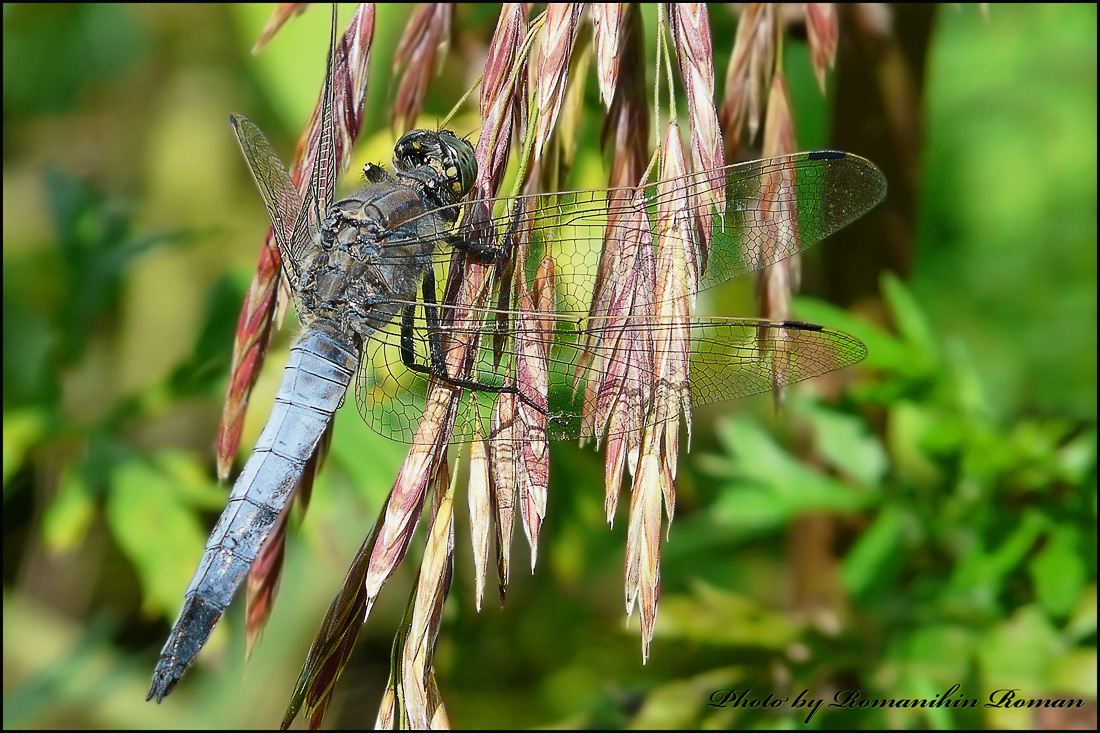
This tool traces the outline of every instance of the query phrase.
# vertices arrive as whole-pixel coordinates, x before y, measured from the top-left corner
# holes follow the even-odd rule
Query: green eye
[[[425,130],[414,130],[404,134],[395,146],[394,165],[397,170],[409,172],[427,166],[436,174],[441,187],[460,197],[471,189],[477,174],[477,165],[474,150],[470,143],[445,130],[437,132]]]
[[[456,136],[448,131],[441,131],[439,135],[441,146],[447,149],[449,165],[446,170],[445,174],[456,194],[463,195],[473,187],[477,174],[477,164],[474,149],[469,142]]]

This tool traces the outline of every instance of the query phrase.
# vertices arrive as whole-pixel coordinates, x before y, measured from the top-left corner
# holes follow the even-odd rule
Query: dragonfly
[[[323,96],[321,148],[303,197],[258,126],[238,115],[230,120],[267,209],[302,327],[291,352],[274,408],[213,530],[156,667],[148,699],[163,700],[190,666],[239,588],[352,383],[359,412],[370,427],[393,439],[414,443],[430,386],[441,383],[460,395],[460,406],[451,413],[451,441],[520,440],[500,424],[500,403],[522,404],[537,419],[537,439],[605,438],[624,428],[611,417],[605,386],[607,374],[637,364],[622,345],[641,339],[651,345],[676,332],[690,348],[690,363],[680,386],[684,408],[758,393],[856,363],[867,354],[862,342],[842,332],[802,322],[668,315],[659,298],[634,312],[617,311],[607,303],[635,295],[614,290],[614,267],[633,268],[652,280],[653,263],[623,254],[654,238],[687,254],[694,273],[687,295],[778,262],[817,242],[872,209],[886,195],[885,177],[869,160],[845,152],[821,151],[742,163],[696,172],[633,189],[587,190],[467,200],[478,171],[472,143],[446,130],[412,130],[395,145],[392,171],[373,163],[364,169],[364,185],[349,197],[336,201],[332,74],[334,29]],[[490,263],[498,274],[494,292],[475,305],[455,306],[441,286],[462,261]],[[665,227],[661,220],[669,208],[688,212],[683,226]],[[654,366],[641,364],[641,380],[661,381]]]

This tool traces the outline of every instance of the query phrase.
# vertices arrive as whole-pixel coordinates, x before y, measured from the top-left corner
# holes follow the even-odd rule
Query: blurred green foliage
[[[808,297],[797,301],[797,317],[853,333],[870,347],[839,402],[792,390],[778,417],[766,399],[699,412],[690,455],[681,459],[677,513],[663,550],[660,619],[647,666],[640,661],[636,628],[622,623],[624,521],[603,525],[602,457],[566,446],[556,449],[550,502],[536,575],[514,572],[506,606],[474,613],[466,527],[458,522],[459,564],[435,665],[453,725],[625,727],[799,727],[807,714],[796,708],[706,707],[714,691],[751,688],[751,696],[830,698],[839,689],[859,689],[868,697],[934,697],[958,683],[959,695],[984,700],[994,689],[1017,688],[1027,697],[1096,697],[1096,7],[1027,5],[941,9],[930,58],[920,226],[911,281],[882,277],[884,326]],[[7,727],[250,727],[277,723],[314,631],[404,458],[404,447],[377,437],[345,408],[308,517],[292,541],[282,591],[264,640],[246,664],[239,608],[231,611],[180,688],[160,708],[143,702],[152,666],[226,490],[214,481],[212,450],[234,326],[266,219],[231,136],[226,114],[246,111],[286,152],[314,100],[323,65],[326,17],[315,9],[292,21],[257,59],[246,54],[269,12],[265,7],[4,6],[4,722]],[[383,593],[341,683],[332,725],[372,725],[387,672],[389,647],[413,569],[406,566]],[[807,727],[1031,727],[1035,720],[1027,709],[820,709]],[[357,156],[385,160],[391,53],[408,11],[380,8],[368,121]],[[254,397],[244,442],[252,444],[273,397],[290,330],[283,329]],[[812,85],[795,82],[795,108],[812,138],[826,112]],[[459,18],[485,38],[496,14],[480,7]],[[828,527],[825,557],[805,557],[803,542]],[[443,116],[454,98],[429,98],[429,114]]]

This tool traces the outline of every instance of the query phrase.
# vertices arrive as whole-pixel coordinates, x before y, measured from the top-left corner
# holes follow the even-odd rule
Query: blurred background
[[[603,456],[569,446],[555,447],[548,513],[533,576],[519,538],[507,604],[475,611],[467,521],[457,521],[457,568],[436,655],[436,671],[452,725],[459,727],[792,727],[806,724],[798,709],[707,708],[715,690],[825,698],[850,688],[869,698],[935,697],[959,684],[951,699],[978,699],[976,709],[821,709],[808,728],[1096,726],[1096,5],[949,6],[920,12],[882,10],[896,42],[879,49],[881,66],[863,65],[843,12],[838,66],[824,98],[815,84],[806,43],[792,37],[784,50],[800,146],[849,149],[881,164],[892,188],[880,210],[807,253],[795,317],[853,333],[871,352],[861,366],[791,392],[778,416],[769,396],[701,409],[678,474],[676,515],[663,548],[659,618],[647,665],[642,665],[636,621],[623,617],[624,498],[614,528],[603,522]],[[310,642],[395,477],[407,448],[370,433],[349,404],[338,416],[333,447],[304,521],[293,529],[286,569],[270,623],[250,660],[244,661],[243,609],[233,606],[178,689],[160,706],[144,702],[154,664],[228,487],[216,482],[213,449],[237,317],[268,221],[232,134],[228,114],[247,114],[288,160],[323,79],[329,15],[321,6],[290,20],[258,57],[250,54],[272,6],[4,5],[3,247],[4,727],[124,728],[277,726]],[[416,546],[383,592],[339,686],[327,726],[372,726],[388,671],[389,650],[416,568]],[[409,15],[405,5],[379,6],[366,119],[351,168],[390,159],[393,50]],[[498,14],[495,5],[458,9],[450,56],[419,123],[433,128],[475,78]],[[270,408],[294,330],[292,315],[277,337],[254,396],[243,441],[250,448]],[[726,285],[700,300],[708,313],[752,315],[752,282]],[[710,7],[719,90],[737,26],[734,11]],[[1085,709],[981,708],[1001,688],[1025,698],[1082,698]],[[595,81],[585,91],[595,121],[582,135],[577,168],[601,168]],[[909,63],[904,103],[878,106],[884,79]],[[469,112],[454,125],[460,133],[477,133]]]

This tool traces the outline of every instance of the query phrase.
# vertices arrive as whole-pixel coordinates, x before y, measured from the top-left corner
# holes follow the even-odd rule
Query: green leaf
[[[870,528],[862,534],[843,562],[842,575],[845,586],[854,597],[861,598],[875,591],[893,587],[897,573],[903,565],[906,553],[905,533],[912,519],[898,508],[887,506],[878,516]]]
[[[26,409],[3,413],[3,484],[6,490],[10,478],[21,468],[31,447],[40,442],[47,432],[47,412],[37,409]]]
[[[1006,688],[1016,688],[1038,695],[1046,691],[1044,683],[1048,673],[1048,667],[1062,652],[1062,643],[1057,632],[1041,609],[1034,604],[1018,608],[1011,617],[981,637],[979,655],[984,683],[991,690]]]
[[[195,481],[204,482],[199,464],[177,455],[160,454],[151,462],[138,458],[125,461],[112,473],[112,483],[106,508],[106,518],[113,534],[139,576],[144,592],[144,611],[161,613],[175,613],[181,601],[181,589],[186,587],[202,553],[206,534],[190,505],[188,496],[196,493]]]
[[[735,526],[756,529],[776,527],[801,514],[811,511],[827,511],[848,512],[855,511],[869,504],[873,495],[806,467],[802,462],[779,446],[761,426],[748,419],[734,419],[723,422],[719,430],[719,437],[729,448],[728,468],[737,479],[725,485],[715,506],[720,518]]]
[[[933,410],[927,406],[909,401],[898,401],[890,407],[887,423],[889,427],[886,437],[893,466],[894,475],[903,483],[926,487],[938,486],[943,481],[944,466],[936,462],[927,445],[927,436],[937,434],[942,441],[946,434],[942,431],[935,431],[937,420]]]
[[[1034,511],[1027,511],[1009,536],[995,548],[987,548],[977,538],[967,548],[957,565],[949,583],[943,590],[952,602],[980,609],[993,610],[1006,576],[1018,568],[1039,538],[1047,522],[1041,515]]]
[[[784,649],[797,638],[799,631],[786,614],[780,611],[771,611],[753,599],[701,582],[692,582],[692,593],[670,595],[661,599],[661,622],[656,633],[659,639],[689,640],[702,643],[761,648],[776,650]]]
[[[44,512],[42,522],[43,543],[52,551],[67,552],[78,549],[96,515],[96,505],[93,497],[93,493],[78,466],[70,464],[62,469],[57,495]]]
[[[809,419],[814,428],[815,447],[824,455],[832,466],[866,486],[875,487],[881,483],[888,469],[888,460],[883,447],[866,422],[859,417],[832,410],[819,403],[807,401],[798,405],[799,413]]]
[[[914,347],[921,358],[931,365],[939,363],[938,340],[930,322],[919,304],[902,280],[892,273],[888,271],[883,274],[881,282],[883,293],[889,306],[897,330],[906,342]]]
[[[928,693],[927,684],[935,688],[946,688],[966,678],[975,653],[978,636],[965,627],[946,623],[941,623],[917,629],[897,639],[886,656],[898,666],[897,697],[903,697]]]
[[[1035,587],[1038,601],[1047,612],[1056,617],[1064,617],[1074,608],[1087,582],[1087,569],[1082,559],[1081,539],[1076,528],[1064,525],[1054,527],[1046,545],[1027,566]]]
[[[1097,589],[1095,584],[1090,584],[1084,590],[1079,599],[1077,604],[1065,626],[1065,633],[1069,639],[1079,642],[1095,636],[1097,632]]]

